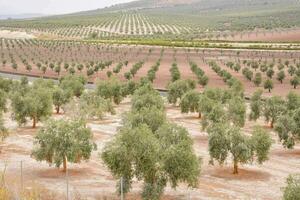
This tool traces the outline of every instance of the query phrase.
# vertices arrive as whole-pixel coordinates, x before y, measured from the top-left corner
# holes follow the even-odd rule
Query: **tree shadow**
[[[237,174],[233,174],[233,169],[229,167],[215,167],[212,171],[211,169],[210,175],[219,178],[221,178],[229,180],[249,181],[266,181],[270,179],[271,175],[267,172],[256,170],[245,169],[241,167],[239,169],[239,173]]]
[[[274,150],[272,153],[272,155],[282,157],[287,157],[300,158],[300,149],[281,149],[277,150]]]

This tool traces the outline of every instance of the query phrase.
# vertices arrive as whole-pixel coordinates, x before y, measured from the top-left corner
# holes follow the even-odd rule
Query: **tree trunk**
[[[36,128],[36,120],[37,122],[35,115],[33,118],[33,126],[31,127]]]
[[[63,172],[66,172],[67,170],[67,160],[66,156],[64,156],[63,161]]]
[[[274,126],[274,120],[271,120],[270,126],[273,130]]]
[[[201,120],[202,116],[201,113],[200,111],[198,116]]]
[[[233,174],[238,174],[238,162],[236,161],[234,161],[234,169]]]
[[[56,114],[59,114],[60,110],[60,106],[56,106]]]

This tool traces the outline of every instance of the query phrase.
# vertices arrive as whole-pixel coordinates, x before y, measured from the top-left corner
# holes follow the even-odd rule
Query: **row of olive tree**
[[[284,147],[289,148],[293,148],[297,140],[300,140],[300,122],[299,124],[300,118],[300,95],[293,92],[290,92],[285,99],[279,96],[275,96],[265,99],[262,96],[262,91],[259,90],[254,93],[251,99],[250,107],[251,111],[249,116],[251,120],[256,120],[263,116],[270,125],[277,133],[281,142],[282,142]]]
[[[201,120],[202,129],[207,130],[209,139],[209,151],[212,165],[216,160],[219,164],[223,164],[228,158],[232,158],[234,167],[233,173],[238,174],[238,163],[252,163],[255,158],[260,165],[262,163],[268,159],[268,155],[271,145],[271,139],[268,133],[263,129],[259,127],[254,128],[250,137],[242,131],[242,127],[244,127],[246,119],[246,104],[243,97],[243,92],[240,88],[238,83],[234,83],[236,84],[228,90],[216,89],[207,89],[201,94],[193,89],[184,94],[180,103],[181,110],[183,113],[194,112],[198,112]]]

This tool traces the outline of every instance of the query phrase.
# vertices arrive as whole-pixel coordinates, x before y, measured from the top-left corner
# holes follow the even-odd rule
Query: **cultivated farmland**
[[[218,199],[299,200],[300,180],[300,10],[299,0],[263,0],[139,0],[94,10],[68,14],[27,19],[0,19],[0,200],[101,200],[108,199],[145,200]]]

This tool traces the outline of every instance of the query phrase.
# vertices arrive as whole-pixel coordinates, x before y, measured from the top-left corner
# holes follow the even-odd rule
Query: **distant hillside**
[[[34,13],[29,13],[27,14],[18,14],[4,15],[0,15],[0,19],[2,20],[5,19],[3,20],[8,19],[26,19],[38,17],[42,17],[46,15]]]
[[[79,39],[90,37],[94,38],[129,37],[139,38],[141,37],[160,38],[193,39],[213,39],[232,37],[237,34],[244,34],[245,32],[280,31],[287,29],[294,29],[300,26],[300,5],[299,0],[193,0],[140,0],[116,5],[102,9],[49,17],[45,17],[29,20],[8,20],[0,21],[0,27],[12,29],[25,29],[29,31],[51,35],[51,37],[58,37]]]

